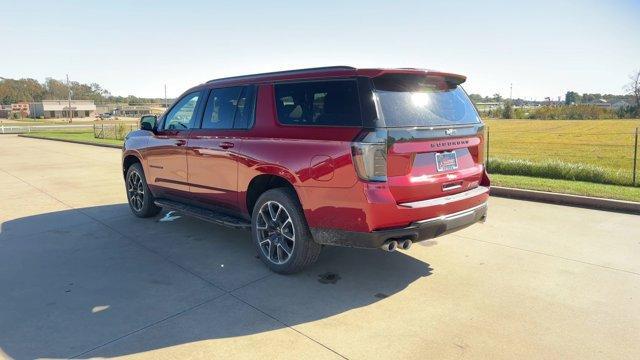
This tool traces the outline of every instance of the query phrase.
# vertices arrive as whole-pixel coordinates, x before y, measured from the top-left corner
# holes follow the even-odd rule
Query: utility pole
[[[513,84],[511,82],[510,87],[510,95],[509,99],[512,100],[513,100],[512,95]]]
[[[70,86],[68,74],[67,73],[66,78],[68,90],[68,105],[69,119],[69,123],[73,122],[72,121],[72,117],[71,100],[71,88]]]
[[[164,96],[165,106],[165,110],[168,106],[167,101],[167,97],[166,84],[164,84]]]

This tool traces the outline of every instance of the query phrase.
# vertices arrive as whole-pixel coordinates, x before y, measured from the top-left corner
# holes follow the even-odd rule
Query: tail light
[[[383,182],[387,181],[387,146],[386,141],[387,135],[385,130],[378,130],[376,131],[368,131],[361,133],[352,144],[352,154],[354,166],[359,177],[363,180],[368,181]]]
[[[469,150],[474,160],[478,164],[486,164],[486,145],[487,147],[486,140],[487,142],[486,131],[484,127],[478,132],[477,137],[480,139],[480,143],[476,146],[470,147]]]
[[[479,136],[481,141],[479,145],[478,146],[478,163],[486,164],[486,157],[487,141],[488,139],[486,133],[486,128],[483,126],[479,132],[478,135]]]

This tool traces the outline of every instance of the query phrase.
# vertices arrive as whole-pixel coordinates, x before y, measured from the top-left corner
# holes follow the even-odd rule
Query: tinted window
[[[329,81],[277,84],[275,86],[277,113],[279,121],[283,124],[298,125],[350,126],[362,126],[356,81],[350,80],[336,80]]]
[[[407,126],[426,126],[476,123],[480,122],[477,112],[465,93],[460,86],[448,79],[436,76],[392,75],[387,75],[372,79],[375,91],[386,126],[392,127]]]
[[[173,107],[166,117],[164,123],[164,130],[182,130],[189,129],[192,125],[195,119],[195,115],[199,98],[201,97],[201,92],[194,92],[185,96]]]
[[[246,86],[243,90],[237,103],[237,107],[235,115],[234,124],[234,128],[239,129],[246,129],[252,127],[255,115],[255,102],[256,86]]]
[[[235,87],[216,89],[212,90],[208,100],[202,125],[202,129],[246,129],[252,125],[254,113],[255,95],[255,86],[248,86],[246,87]]]

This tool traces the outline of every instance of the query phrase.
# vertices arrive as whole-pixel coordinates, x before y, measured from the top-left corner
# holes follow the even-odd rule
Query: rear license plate
[[[441,153],[436,153],[435,155],[437,170],[439,172],[454,170],[458,168],[457,157],[455,152],[443,152]]]

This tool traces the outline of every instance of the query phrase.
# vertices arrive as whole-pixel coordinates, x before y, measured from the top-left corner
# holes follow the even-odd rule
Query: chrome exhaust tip
[[[398,246],[398,242],[395,240],[391,240],[386,242],[381,246],[381,249],[386,251],[388,252],[392,252],[396,250]]]
[[[412,240],[408,239],[406,239],[399,242],[398,245],[402,250],[409,250],[412,245]]]

